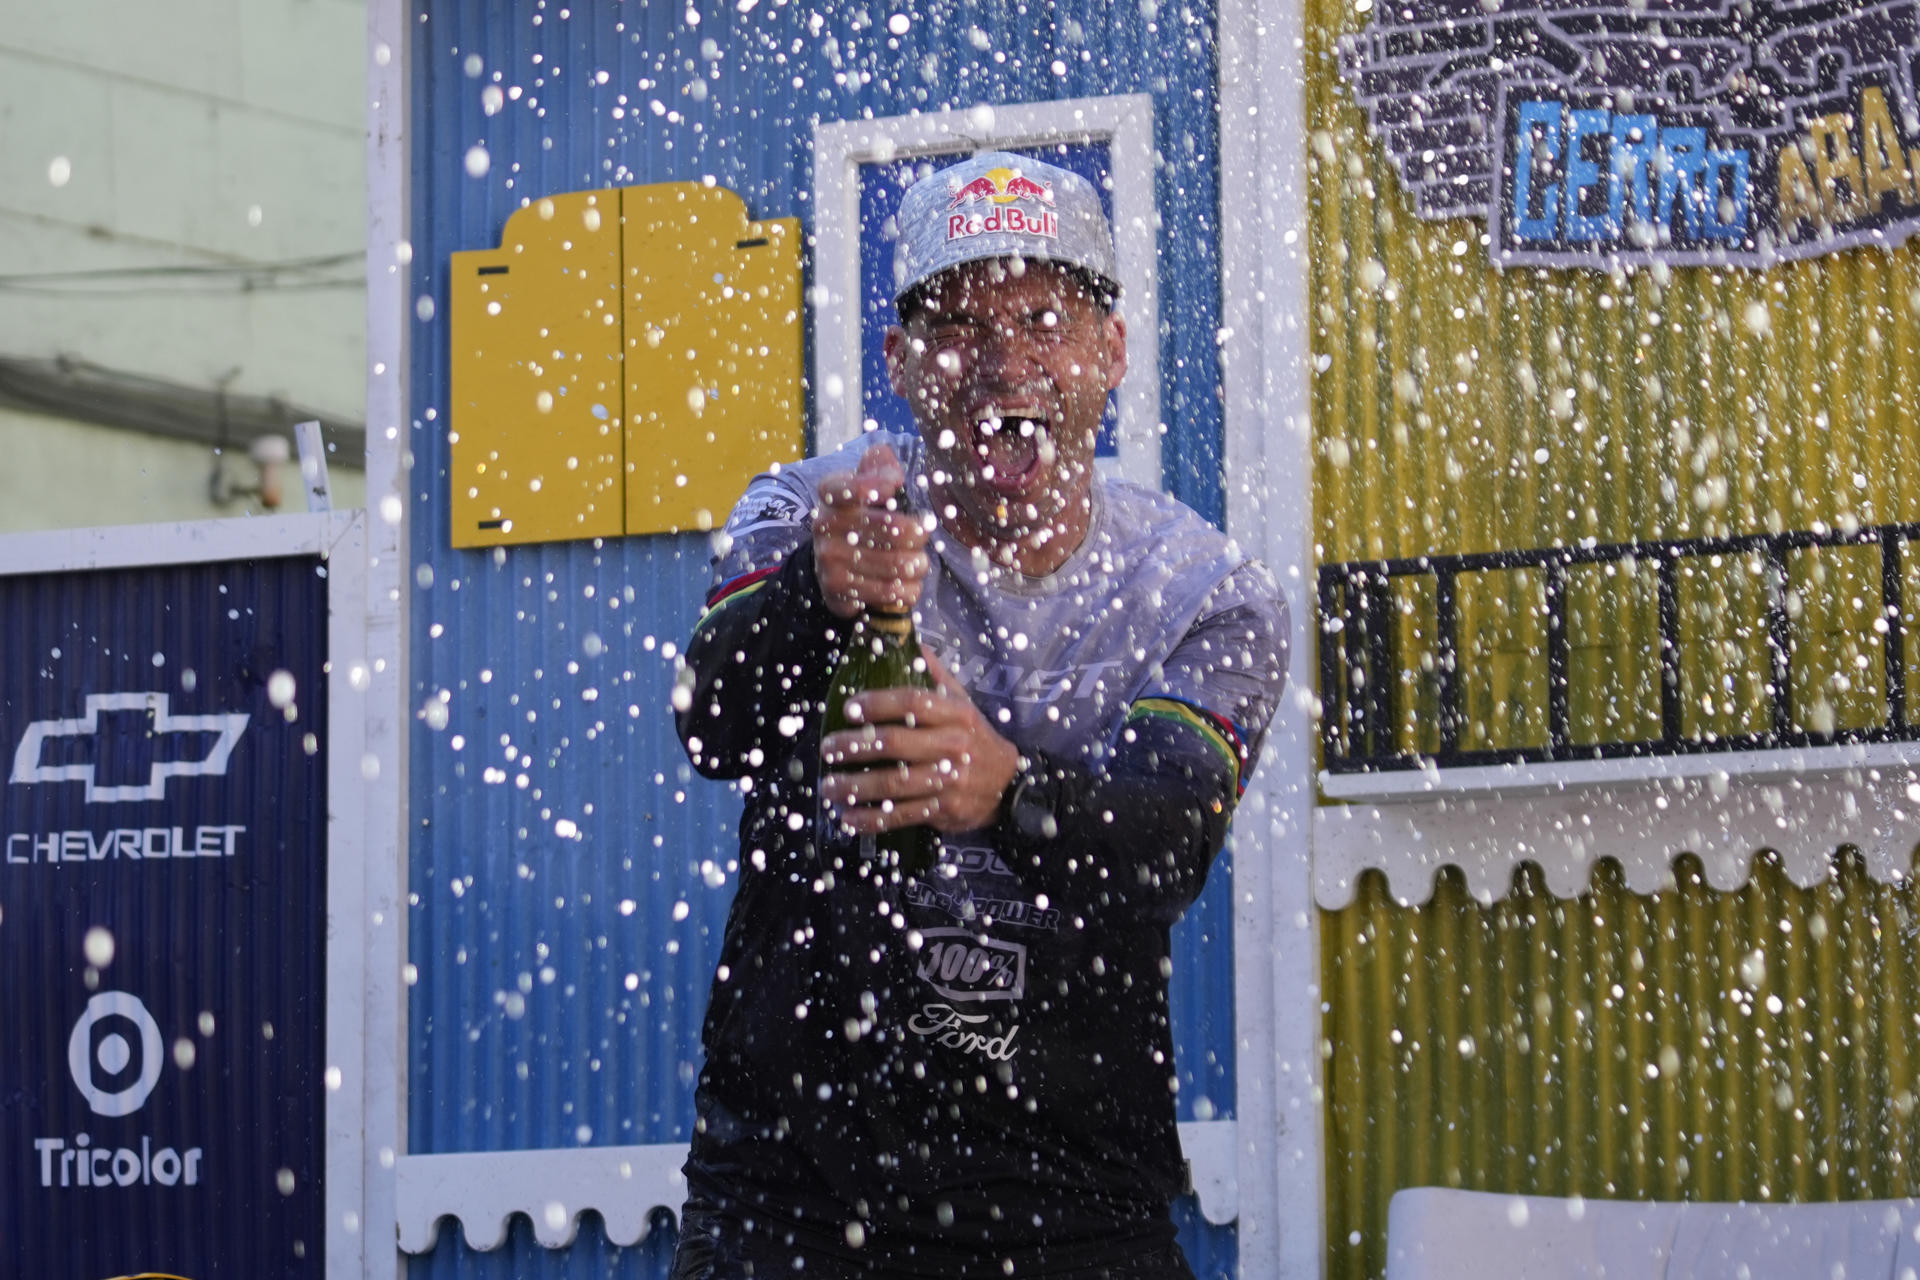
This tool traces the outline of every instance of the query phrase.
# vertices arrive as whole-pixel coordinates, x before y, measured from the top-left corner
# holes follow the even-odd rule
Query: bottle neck
[[[861,625],[865,631],[890,644],[901,644],[907,641],[914,629],[910,613],[868,607],[861,620]]]

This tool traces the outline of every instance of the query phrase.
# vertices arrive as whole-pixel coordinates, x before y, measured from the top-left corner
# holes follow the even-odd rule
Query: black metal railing
[[[1318,573],[1323,763],[1333,773],[1509,763],[1583,760],[1917,739],[1920,727],[1907,719],[1905,588],[1908,541],[1920,535],[1920,523],[1836,531],[1805,531],[1340,563],[1323,566]],[[1878,723],[1823,727],[1802,723],[1794,713],[1796,599],[1791,591],[1790,558],[1796,552],[1877,547],[1880,553],[1879,610],[1863,643],[1879,647],[1883,659]],[[1581,566],[1626,566],[1630,582],[1651,566],[1657,600],[1658,737],[1575,740],[1570,687],[1573,643],[1592,637],[1569,637],[1567,600],[1571,571]],[[1471,724],[1463,711],[1462,682],[1477,674],[1461,670],[1460,597],[1464,578],[1506,571],[1530,571],[1544,577],[1536,589],[1545,626],[1545,741],[1502,744],[1483,731],[1471,745],[1461,741]],[[1701,558],[1717,570],[1736,559],[1761,568],[1766,656],[1764,728],[1742,732],[1687,731],[1682,666],[1692,652],[1682,624],[1681,574],[1707,576]],[[1423,633],[1418,664],[1401,652],[1405,588],[1420,584],[1431,600],[1432,636]],[[1425,708],[1403,707],[1403,700],[1414,685]],[[1416,749],[1407,742],[1409,724],[1430,749]],[[1438,724],[1420,726],[1423,708]]]

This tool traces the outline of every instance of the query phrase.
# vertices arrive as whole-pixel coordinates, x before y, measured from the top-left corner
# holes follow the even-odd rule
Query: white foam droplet
[[[83,951],[88,964],[95,969],[102,969],[111,964],[115,953],[115,939],[109,930],[97,926],[88,930],[83,940]]]

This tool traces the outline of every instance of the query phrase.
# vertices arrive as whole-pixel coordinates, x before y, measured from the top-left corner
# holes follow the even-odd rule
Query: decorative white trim
[[[1118,308],[1129,324],[1131,370],[1118,395],[1118,477],[1158,490],[1162,483],[1158,303],[1158,218],[1155,206],[1155,154],[1151,96],[1138,94],[952,110],[908,116],[816,124],[814,149],[815,309],[814,385],[817,398],[817,448],[822,454],[862,434],[859,196],[859,166],[909,157],[1092,140],[1108,141],[1112,168],[1116,259],[1123,293]]]
[[[1391,802],[1493,794],[1516,796],[1601,786],[1631,785],[1662,779],[1788,778],[1873,767],[1902,768],[1920,763],[1920,742],[1894,742],[1736,752],[1703,753],[1567,762],[1417,769],[1385,772],[1319,775],[1322,796],[1333,800]]]
[[[1291,605],[1289,688],[1268,731],[1261,760],[1234,825],[1235,979],[1239,1085],[1240,1275],[1317,1280],[1325,1266],[1324,1134],[1321,1043],[1319,916],[1313,905],[1310,840],[1315,739],[1312,617],[1314,554],[1309,318],[1305,10],[1284,0],[1223,0],[1219,8],[1226,496],[1227,531],[1275,571]]]
[[[406,956],[408,705],[407,673],[409,400],[410,270],[410,67],[414,25],[407,0],[369,0],[367,7],[367,311],[366,429],[367,555],[361,580],[367,605],[365,647],[368,684],[362,698],[364,740],[354,779],[363,803],[365,866],[364,1186],[359,1223],[364,1252],[359,1270],[335,1269],[329,1252],[330,1279],[398,1280],[403,1264],[396,1248],[395,1165],[405,1150],[407,1091],[403,966]]]
[[[623,1248],[640,1242],[649,1233],[651,1215],[662,1208],[677,1216],[685,1197],[686,1145],[676,1143],[618,1147],[592,1147],[406,1156],[399,1161],[395,1179],[399,1249],[419,1255],[437,1247],[442,1219],[456,1219],[470,1248],[485,1252],[505,1243],[512,1214],[526,1214],[539,1244],[553,1250],[573,1244],[582,1212],[594,1211],[604,1219],[608,1241]],[[1231,1121],[1180,1124],[1180,1139],[1204,1217],[1217,1225],[1233,1221],[1238,1214],[1235,1172],[1236,1124]]]
[[[1239,1123],[1235,1120],[1179,1123],[1178,1130],[1182,1152],[1188,1163],[1190,1180],[1203,1217],[1210,1223],[1222,1225],[1236,1221],[1240,1215],[1239,1183],[1237,1173]]]
[[[546,1249],[566,1248],[575,1240],[580,1213],[591,1210],[603,1217],[609,1242],[624,1247],[638,1243],[648,1234],[651,1214],[663,1207],[677,1216],[685,1197],[684,1165],[688,1147],[676,1144],[404,1156],[399,1162],[395,1180],[399,1248],[409,1254],[427,1253],[437,1245],[442,1218],[456,1219],[470,1248],[487,1252],[505,1243],[512,1214],[526,1214],[533,1226],[535,1240]]]
[[[332,540],[342,528],[334,522],[334,512],[280,515],[0,534],[0,575],[9,575],[175,565],[233,560],[254,560],[332,552]]]
[[[1547,1280],[1609,1275],[1690,1278],[1748,1275],[1760,1280],[1833,1275],[1910,1276],[1920,1264],[1920,1199],[1785,1203],[1592,1200],[1422,1187],[1399,1190],[1389,1200],[1386,1280],[1449,1280],[1485,1276],[1524,1276]]]
[[[1708,884],[1726,893],[1747,883],[1758,850],[1774,850],[1791,881],[1805,888],[1829,877],[1834,853],[1842,844],[1859,847],[1872,877],[1893,884],[1911,875],[1913,851],[1920,840],[1920,784],[1912,767],[1902,766],[1808,767],[1795,776],[1716,774],[1575,787],[1554,793],[1509,796],[1493,793],[1319,808],[1313,814],[1314,899],[1332,911],[1351,904],[1361,873],[1380,868],[1395,899],[1409,906],[1429,900],[1441,865],[1459,867],[1474,898],[1487,904],[1510,893],[1515,871],[1522,861],[1538,864],[1550,891],[1564,900],[1585,892],[1594,862],[1607,857],[1620,863],[1629,889],[1644,895],[1672,886],[1674,857],[1685,851],[1702,859]]]
[[[366,1080],[376,1059],[368,1052],[367,1002],[382,980],[367,951],[370,884],[362,767],[366,724],[358,712],[353,673],[366,649],[367,609],[364,510],[327,513],[334,534],[328,540],[328,827],[325,1169],[327,1206],[324,1239],[327,1274],[335,1280],[366,1277],[366,1235],[363,1230],[370,1154]]]

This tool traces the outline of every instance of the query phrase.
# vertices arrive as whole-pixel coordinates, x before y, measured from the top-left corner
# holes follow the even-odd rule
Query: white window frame
[[[367,1001],[364,1203],[360,1223],[364,1280],[399,1280],[406,1270],[398,1244],[398,1181],[407,1156],[408,1114],[407,1006],[403,972],[408,957],[410,692],[409,651],[411,621],[409,379],[414,303],[411,295],[412,47],[417,27],[409,0],[367,0],[366,442],[366,552],[363,572],[369,681],[364,693],[364,758],[377,765],[377,776],[362,781],[369,874],[367,965],[371,980]]]
[[[1129,324],[1129,373],[1118,393],[1118,455],[1108,473],[1158,491],[1162,486],[1158,295],[1158,247],[1152,98],[1133,94],[943,111],[918,115],[816,124],[814,142],[814,379],[818,451],[823,454],[862,435],[860,168],[867,164],[1055,144],[1105,142],[1109,148],[1116,261],[1122,292],[1117,310]]]
[[[0,577],[183,566],[323,555],[328,571],[326,850],[324,1066],[339,1075],[323,1092],[324,1243],[326,1275],[332,1280],[359,1280],[386,1255],[377,1247],[369,1260],[363,1224],[373,1215],[370,1196],[382,1133],[369,1104],[391,1089],[389,1061],[397,1048],[397,1025],[384,1024],[379,1010],[399,1005],[397,964],[383,965],[382,925],[397,898],[394,863],[368,853],[380,847],[370,836],[363,761],[368,748],[361,694],[352,687],[367,653],[366,512],[356,510],[0,535]]]
[[[1319,772],[1319,787],[1324,799],[1351,803],[1400,804],[1486,797],[1511,798],[1584,791],[1657,781],[1751,779],[1760,781],[1783,780],[1877,768],[1897,771],[1920,763],[1920,741],[1885,742],[1713,752],[1684,752],[1591,760],[1426,767],[1358,773]]]
[[[1311,381],[1306,35],[1305,9],[1289,0],[1222,0],[1218,10],[1222,274],[1221,354],[1225,400],[1225,495],[1228,533],[1275,572],[1290,604],[1288,689],[1269,727],[1262,756],[1234,821],[1235,985],[1238,1088],[1239,1276],[1318,1280],[1326,1263],[1325,1133],[1319,912],[1313,899],[1315,547]]]
[[[1380,870],[1395,901],[1409,906],[1430,899],[1440,867],[1456,867],[1472,897],[1484,904],[1506,898],[1522,861],[1539,867],[1547,890],[1563,900],[1588,892],[1595,862],[1613,859],[1631,893],[1652,895],[1673,884],[1673,860],[1682,850],[1699,858],[1708,883],[1724,894],[1747,885],[1761,850],[1770,850],[1793,883],[1806,888],[1830,878],[1835,850],[1846,844],[1858,848],[1870,878],[1897,886],[1912,876],[1914,843],[1920,832],[1909,789],[1920,786],[1920,743],[1826,748],[1820,758],[1786,751],[1753,754],[1774,757],[1746,768],[1662,773],[1636,760],[1637,773],[1583,785],[1539,784],[1485,792],[1437,791],[1430,796],[1321,806],[1313,813],[1314,898],[1324,910],[1342,910],[1352,902],[1362,873]]]

